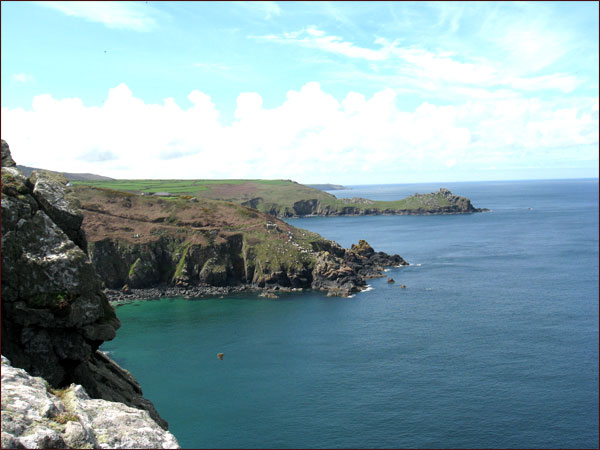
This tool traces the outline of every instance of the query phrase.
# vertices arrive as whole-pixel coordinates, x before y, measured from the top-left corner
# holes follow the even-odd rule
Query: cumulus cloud
[[[477,99],[459,105],[445,106],[424,103],[411,111],[402,111],[397,105],[401,99],[395,90],[385,89],[369,97],[350,91],[340,102],[313,81],[296,90],[289,91],[284,102],[273,108],[265,108],[261,96],[253,91],[239,94],[233,123],[223,124],[216,106],[207,94],[194,89],[188,97],[192,105],[183,109],[171,97],[158,104],[148,104],[136,97],[124,83],[110,90],[102,107],[87,107],[79,98],[57,99],[47,94],[34,97],[31,110],[2,108],[1,123],[4,138],[9,142],[15,159],[19,164],[71,172],[91,172],[118,178],[281,178],[309,182],[367,183],[372,182],[402,182],[429,171],[449,173],[453,171],[473,172],[494,168],[561,167],[565,164],[598,161],[598,103],[596,98],[583,99],[576,105],[523,98]]]

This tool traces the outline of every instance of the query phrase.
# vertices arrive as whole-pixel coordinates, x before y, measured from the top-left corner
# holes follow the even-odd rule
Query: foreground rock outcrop
[[[132,407],[146,410],[161,427],[167,429],[167,423],[159,416],[151,402],[144,398],[140,386],[131,375],[97,350],[102,342],[113,339],[120,323],[102,290],[102,286],[88,257],[85,235],[81,227],[83,216],[79,209],[78,200],[72,196],[63,177],[43,172],[34,172],[28,179],[15,167],[8,145],[2,140],[2,319],[2,353],[17,367],[22,368],[32,375],[42,377],[54,388],[63,388],[73,383],[80,384],[93,397],[124,403]]]
[[[130,407],[122,403],[90,398],[82,386],[73,384],[63,389],[52,389],[44,379],[30,376],[25,370],[12,367],[9,360],[2,355],[1,380],[2,399],[1,414],[1,438],[2,448],[45,448],[49,449],[70,448],[145,448],[168,449],[181,448],[172,434],[158,426],[146,411]]]

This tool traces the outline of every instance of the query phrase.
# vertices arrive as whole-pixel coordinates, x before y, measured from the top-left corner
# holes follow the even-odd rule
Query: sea
[[[363,238],[377,251],[401,254],[411,265],[387,270],[384,278],[369,280],[369,289],[348,298],[333,298],[317,292],[282,294],[278,300],[249,295],[191,300],[175,298],[136,302],[116,308],[122,325],[115,339],[100,348],[135,376],[183,448],[599,448],[599,236],[598,179],[571,180],[509,181],[352,186],[349,190],[330,192],[339,197],[363,197],[379,200],[393,200],[446,187],[456,194],[470,198],[474,206],[489,208],[491,212],[466,215],[318,217],[288,220],[292,225],[314,231],[347,247]]]

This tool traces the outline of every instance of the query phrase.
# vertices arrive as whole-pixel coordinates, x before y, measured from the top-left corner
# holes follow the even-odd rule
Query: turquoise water
[[[317,232],[346,246],[365,238],[375,249],[399,254],[413,265],[388,271],[397,283],[389,285],[384,278],[370,281],[372,289],[348,299],[330,298],[318,293],[289,294],[275,300],[245,296],[200,300],[166,299],[134,303],[116,309],[123,324],[115,340],[104,344],[103,349],[137,378],[184,448],[474,448],[478,447],[597,448],[599,442],[598,371],[598,180],[589,180],[443,184],[457,194],[468,196],[476,207],[489,207],[492,213],[454,216],[387,216],[294,219],[288,222]],[[334,191],[334,195],[388,199],[440,189],[441,185],[359,186],[350,191]],[[215,355],[220,352],[226,353],[222,362]]]

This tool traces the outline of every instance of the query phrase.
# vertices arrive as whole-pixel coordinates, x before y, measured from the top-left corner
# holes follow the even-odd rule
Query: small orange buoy
[[[225,353],[218,353],[217,356],[220,360],[223,360],[224,354]]]

